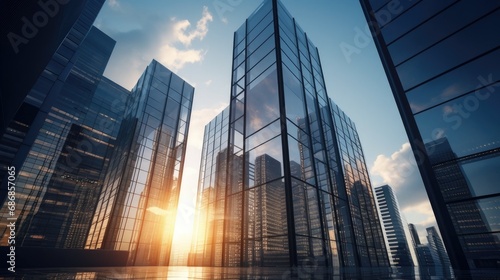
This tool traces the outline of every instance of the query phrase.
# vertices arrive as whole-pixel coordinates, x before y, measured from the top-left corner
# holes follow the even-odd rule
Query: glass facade
[[[40,130],[35,132],[36,124],[28,129],[25,141],[31,141],[31,146],[22,146],[15,155],[17,172],[16,185],[16,239],[16,246],[62,248],[83,248],[96,204],[96,199],[103,185],[104,177],[113,143],[116,137],[123,112],[112,107],[114,100],[126,97],[128,91],[101,77],[116,42],[96,28],[92,28],[82,42],[76,49],[69,69],[59,89],[42,93],[47,94],[46,99],[51,99],[49,110],[43,113],[45,103],[42,105],[33,121],[40,123]],[[6,245],[9,233],[2,230],[2,245]],[[10,214],[6,212],[1,215],[4,224]],[[42,88],[38,83],[31,92],[35,93]],[[45,81],[48,71],[39,78],[39,82]],[[26,157],[22,157],[24,150],[28,148]],[[36,108],[29,100],[30,108]],[[28,99],[36,95],[30,93]],[[57,87],[59,80],[52,87]],[[5,210],[8,201],[4,202]]]
[[[147,68],[132,91],[130,97],[125,105],[124,119],[121,125],[116,146],[99,200],[86,245],[87,249],[104,249],[129,251],[129,265],[168,265],[179,195],[194,88],[156,61],[153,61]]]
[[[64,58],[54,54],[58,52],[61,56],[64,50],[74,50],[74,46],[79,45],[87,33],[105,0],[59,1],[47,0],[45,1],[1,1],[0,6],[0,17],[2,21],[2,27],[0,31],[0,43],[1,47],[0,58],[2,65],[0,69],[0,136],[5,133],[7,127],[16,128],[13,122],[24,121],[22,112],[25,112],[26,98],[36,83],[40,84],[40,75],[46,71],[53,73],[58,76],[57,69],[52,66],[65,66],[68,53],[64,52]],[[0,178],[3,179],[3,172]]]
[[[376,197],[381,212],[382,220],[388,243],[388,252],[390,257],[391,265],[398,266],[413,266],[417,265],[413,261],[410,249],[410,244],[408,244],[408,238],[405,231],[400,212],[398,203],[391,187],[386,185],[375,188]]]
[[[388,259],[359,141],[353,127],[336,127],[332,115],[341,111],[332,106],[327,96],[318,50],[279,1],[264,1],[234,34],[231,98],[229,107],[206,126],[200,172],[195,235],[189,261],[189,265],[218,266],[295,266],[312,262],[320,266],[388,266]],[[342,132],[347,146],[355,145],[357,154],[343,153],[352,157],[342,162],[336,135]],[[343,175],[354,163],[356,167],[349,179],[344,180]],[[358,211],[357,221],[350,213],[354,210]],[[343,119],[337,125],[343,125],[346,118],[342,112]]]
[[[500,193],[497,186],[500,154],[500,114],[498,110],[500,103],[498,91],[500,73],[496,62],[499,58],[500,37],[490,35],[497,33],[500,22],[500,4],[496,1],[427,1],[387,1],[361,0],[387,74],[426,187],[439,227],[446,230],[441,233],[453,265],[457,269],[500,268],[500,248],[498,210]]]
[[[64,7],[58,7],[68,16],[79,10],[74,20],[65,20],[66,24],[73,24],[69,26],[46,26],[51,29],[52,36],[38,34],[35,39],[43,39],[43,45],[48,45],[47,49],[41,50],[38,46],[33,50],[18,54],[11,54],[12,58],[5,59],[7,64],[13,63],[13,68],[22,68],[28,76],[35,76],[34,84],[29,88],[25,87],[33,77],[27,77],[19,78],[21,74],[9,79],[11,75],[9,67],[2,67],[2,79],[7,79],[4,85],[2,81],[2,91],[6,90],[5,94],[2,94],[2,110],[6,112],[14,108],[18,111],[4,114],[1,118],[5,117],[7,122],[2,124],[0,143],[0,185],[1,189],[7,189],[7,166],[14,166],[19,168],[24,162],[44,122],[61,92],[61,90],[74,66],[78,58],[75,54],[89,31],[104,1],[100,0],[81,1],[81,7],[77,8],[72,5]],[[0,192],[0,201],[2,204],[5,199],[7,192]],[[37,53],[34,58],[23,62],[23,58],[31,57],[32,53]],[[48,53],[49,46],[57,45],[52,53]],[[8,91],[15,91],[20,95],[11,93],[7,94]],[[41,73],[34,73],[39,67]],[[23,95],[22,91],[26,88],[27,93]],[[53,38],[54,34],[63,38]],[[46,63],[41,61],[48,58]],[[17,69],[12,73],[18,73]],[[103,66],[99,64],[96,68]],[[34,41],[31,45],[37,44]],[[65,32],[66,28],[70,30]],[[22,3],[29,6],[30,4]]]

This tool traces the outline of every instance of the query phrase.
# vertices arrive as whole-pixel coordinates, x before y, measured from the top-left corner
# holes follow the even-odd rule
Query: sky
[[[181,189],[174,244],[180,250],[181,245],[185,247],[191,240],[204,126],[228,105],[230,92],[233,33],[260,4],[260,0],[237,0],[159,1],[107,0],[94,24],[117,42],[104,75],[127,89],[131,89],[152,59],[157,60],[196,88],[189,130],[187,150]],[[350,0],[322,0],[308,1],[280,0],[318,49],[325,79],[328,94],[356,124],[364,152],[373,187],[389,184],[394,190],[407,221],[417,226],[421,241],[425,242],[425,228],[436,224],[415,160],[382,65],[373,41],[369,34],[367,24],[359,2]]]

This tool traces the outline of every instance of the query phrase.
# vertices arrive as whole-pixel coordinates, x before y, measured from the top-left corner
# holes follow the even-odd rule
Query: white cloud
[[[183,20],[176,22],[173,26],[174,35],[177,40],[186,46],[189,46],[194,39],[202,40],[206,35],[208,31],[208,23],[212,21],[213,19],[212,15],[209,12],[207,6],[203,7],[202,18],[198,21],[195,29],[189,32],[185,32],[191,25],[188,20]]]
[[[157,58],[159,62],[163,64],[173,71],[179,70],[184,67],[188,63],[193,63],[201,61],[203,59],[204,53],[202,50],[190,49],[183,50],[175,47],[169,44],[165,44],[165,45],[161,47],[160,54],[158,58]]]
[[[211,78],[209,81],[208,79],[205,83],[206,86],[210,86],[212,82]]]
[[[422,230],[429,226],[435,225],[435,218],[419,173],[418,167],[415,161],[411,147],[409,143],[404,143],[400,148],[389,156],[383,155],[378,155],[371,169],[371,174],[381,177],[384,184],[390,185],[393,189],[395,193],[402,211],[409,223],[418,224]],[[418,234],[422,237],[423,230]]]
[[[389,184],[394,188],[398,188],[403,185],[407,179],[417,172],[418,173],[417,166],[415,163],[414,157],[409,143],[404,143],[399,150],[395,152],[389,157],[382,154],[377,156],[372,169],[371,172],[382,177],[385,183]]]
[[[143,72],[152,59],[155,59],[176,73],[187,65],[201,62],[206,54],[206,50],[199,48],[193,46],[196,40],[200,41],[204,39],[209,30],[208,25],[212,20],[212,16],[207,7],[203,7],[202,17],[198,21],[195,28],[190,28],[189,20],[172,17],[167,18],[156,15],[152,15],[145,17],[134,18],[134,26],[139,26],[134,29],[126,31],[121,31],[114,29],[102,22],[101,29],[116,41],[116,45],[105,75],[128,89],[132,88],[142,72]],[[119,2],[112,2],[110,0],[109,5],[119,5]],[[124,74],[123,69],[127,69]]]
[[[404,208],[402,208],[402,211],[406,217],[411,216],[412,216],[412,221],[413,223],[417,223],[423,226],[427,226],[427,227],[435,224],[436,223],[433,211],[430,204],[427,200],[418,204],[411,205]]]

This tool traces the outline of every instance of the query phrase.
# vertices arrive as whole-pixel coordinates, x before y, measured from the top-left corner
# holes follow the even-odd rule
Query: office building
[[[449,258],[447,253],[444,247],[444,245],[435,227],[430,227],[426,228],[427,238],[430,249],[436,253],[438,258],[441,265],[442,272],[444,279],[453,279],[453,272]]]
[[[500,121],[498,85],[500,74],[497,62],[500,57],[500,36],[494,36],[500,23],[500,3],[495,1],[433,1],[429,0],[417,1],[390,1],[360,0],[388,78],[423,180],[424,184],[453,267],[460,270],[500,269],[500,222],[498,212],[500,204],[500,192],[497,186],[500,176]]]
[[[159,63],[153,60],[132,90],[125,106],[125,111],[114,153],[111,160],[86,244],[86,249],[103,249],[129,252],[128,265],[169,265],[174,225],[178,202],[194,91],[193,87]]]
[[[65,5],[54,4],[52,8],[60,10],[47,23],[43,28],[39,28],[35,36],[26,43],[20,44],[18,54],[8,40],[8,36],[22,35],[23,25],[23,19],[30,21],[26,17],[42,10],[40,5],[43,1],[30,2],[8,1],[2,1],[1,5],[7,9],[0,9],[2,16],[2,30],[7,33],[0,41],[2,45],[1,55],[2,59],[0,91],[1,98],[0,113],[0,183],[1,189],[7,189],[7,168],[11,166],[20,167],[23,163],[29,152],[51,109],[57,101],[63,86],[78,59],[76,52],[91,28],[104,0],[89,0]],[[7,192],[0,192],[0,203],[4,202]],[[102,67],[98,64],[96,68]]]
[[[114,40],[91,25],[101,6],[103,1],[82,1],[82,11],[67,32],[45,68],[22,102],[21,107],[0,140],[0,149],[2,169],[1,177],[5,175],[8,166],[16,167],[16,209],[13,216],[16,220],[16,250],[27,267],[41,263],[35,259],[41,255],[76,265],[168,265],[184,159],[194,88],[154,60],[131,92],[102,76],[115,44]],[[7,246],[9,232],[6,226],[10,213],[6,212],[2,214],[1,246]],[[2,192],[2,204],[7,208],[6,192]],[[37,68],[41,62],[35,59]]]
[[[24,138],[24,143],[31,142],[31,146],[21,146],[19,150],[13,149],[15,162],[12,166],[16,167],[16,210],[13,217],[17,217],[16,245],[20,247],[77,248],[83,248],[96,203],[96,199],[103,185],[105,171],[109,162],[109,156],[114,144],[123,112],[113,106],[113,101],[128,97],[128,91],[101,77],[116,42],[93,26],[76,51],[72,66],[57,91],[54,87],[47,94],[47,99],[52,99],[51,105],[45,113],[41,108],[33,120],[41,127],[36,131],[37,125],[25,127],[29,130]],[[2,230],[2,245],[7,246],[8,229],[5,225]],[[2,223],[6,223],[9,213],[2,214]],[[45,80],[45,73],[38,80]],[[40,88],[36,84],[32,92]],[[4,206],[10,201],[5,199]],[[1,147],[8,149],[8,145]]]
[[[28,1],[5,0],[0,3],[0,60],[2,64],[0,71],[0,136],[4,134],[6,130],[10,125],[10,134],[17,127],[15,123],[22,121],[29,121],[30,117],[25,115],[27,109],[33,109],[30,105],[40,108],[36,101],[44,101],[48,83],[57,83],[53,77],[59,76],[60,70],[65,68],[73,55],[76,48],[81,42],[89,30],[105,0],[61,1],[54,0]],[[39,91],[32,91],[35,85]],[[44,80],[40,75],[50,80]],[[32,98],[27,98],[28,94]]]
[[[385,185],[375,188],[376,197],[381,213],[383,226],[386,236],[388,244],[388,251],[391,263],[394,266],[416,266],[412,258],[411,251],[403,224],[398,202],[394,193],[391,187],[387,185]]]
[[[415,225],[410,223],[411,224],[408,224],[410,234],[412,243],[412,245],[416,246],[421,244],[420,239],[418,235],[418,233]]]
[[[376,267],[390,265],[360,144],[353,123],[329,100],[326,91],[318,50],[280,2],[276,0],[265,0],[235,33],[233,49],[233,68],[230,101],[230,106],[206,126],[200,171],[196,225],[196,232],[189,261],[189,265],[220,266],[297,266],[309,263],[325,267]]]

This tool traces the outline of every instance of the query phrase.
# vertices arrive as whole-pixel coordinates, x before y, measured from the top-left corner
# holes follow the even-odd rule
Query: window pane
[[[438,12],[446,7],[450,4],[457,1],[455,0],[442,0],[438,1],[430,0],[419,1],[415,6],[404,13],[404,15],[394,19],[391,23],[386,25],[382,30],[383,36],[387,44],[391,43],[392,41],[434,15]]]
[[[415,86],[464,62],[499,46],[500,44],[500,36],[490,36],[496,33],[496,26],[500,26],[500,11],[498,11],[481,20],[452,36],[396,67],[404,90]]]
[[[498,210],[500,207],[500,197],[489,198],[452,204],[448,204],[448,211],[451,213],[454,225],[459,234],[482,233],[491,232],[500,230],[500,215],[498,215]]]
[[[271,140],[246,153],[246,161],[247,161],[246,172],[248,188],[267,182],[274,180],[283,176],[282,152],[281,137],[278,136]]]
[[[500,79],[500,67],[493,61],[500,61],[500,49],[482,57],[443,75],[407,92],[407,97],[413,112],[416,113],[465,93],[478,89],[484,86],[488,86],[484,89],[475,92],[476,96],[487,96],[498,88],[498,84],[494,86],[489,85]]]
[[[495,1],[487,1],[479,5],[474,1],[460,1],[443,12],[439,14],[388,46],[392,58],[395,65],[397,65],[406,59],[421,51],[449,35],[469,24],[500,5],[500,3]]]
[[[270,70],[262,74],[256,81],[249,85],[246,103],[246,135],[249,135],[273,121],[279,117],[279,100],[278,100],[276,67],[272,66]],[[266,103],[266,107],[262,105]]]
[[[500,146],[500,131],[497,126],[500,122],[500,94],[490,94],[481,100],[473,93],[451,101],[421,113],[415,116],[416,121],[432,164],[436,164],[456,157],[460,157],[496,148]]]
[[[246,150],[250,150],[259,145],[273,138],[279,134],[281,133],[281,126],[279,120],[276,120],[276,121],[267,126],[248,137],[246,141]]]

